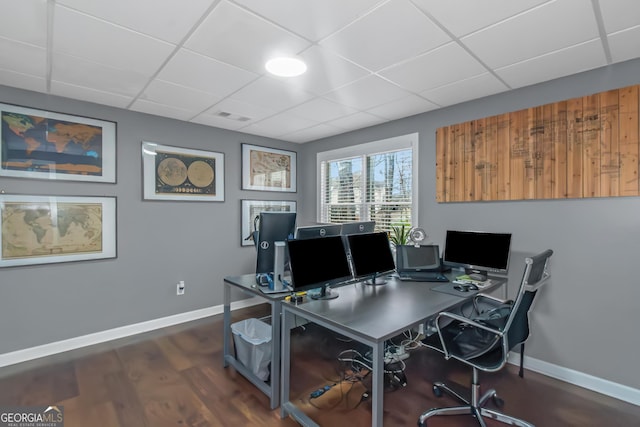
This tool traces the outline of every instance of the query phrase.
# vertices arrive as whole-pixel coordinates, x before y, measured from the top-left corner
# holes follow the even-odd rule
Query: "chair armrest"
[[[508,302],[512,300],[507,300],[496,297],[490,295],[479,293],[474,296],[474,303],[479,300],[483,300],[481,299],[487,300],[491,302],[494,302],[502,304],[503,304]]]

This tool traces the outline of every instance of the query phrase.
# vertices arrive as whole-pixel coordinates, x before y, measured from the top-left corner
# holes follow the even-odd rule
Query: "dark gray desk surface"
[[[410,328],[418,325],[442,311],[450,310],[470,297],[463,294],[459,296],[433,291],[432,288],[443,284],[434,282],[411,282],[390,278],[386,284],[375,286],[367,285],[359,282],[335,288],[334,292],[338,292],[340,297],[330,300],[319,300],[307,299],[301,304],[283,303],[282,352],[281,416],[291,415],[301,424],[307,426],[316,425],[289,401],[290,350],[290,334],[289,329],[292,315],[298,315],[373,347],[372,426],[382,426],[383,410],[383,356],[384,342]],[[484,292],[506,283],[506,279],[497,279]],[[455,272],[447,275],[452,278],[459,273]]]

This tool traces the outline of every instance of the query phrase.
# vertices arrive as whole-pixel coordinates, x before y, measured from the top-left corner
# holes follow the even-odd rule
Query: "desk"
[[[467,298],[430,290],[442,283],[418,282],[408,282],[390,278],[386,285],[374,286],[357,283],[336,288],[339,298],[331,300],[307,300],[301,304],[282,303],[282,370],[281,417],[291,416],[303,426],[316,426],[318,425],[291,402],[289,393],[291,357],[290,350],[290,331],[296,315],[360,342],[371,347],[373,351],[372,394],[372,426],[379,427],[383,426],[384,366],[384,342],[406,330],[422,323],[442,311],[453,309],[464,302]],[[504,285],[505,279],[493,279],[492,287]]]
[[[270,398],[271,409],[277,408],[279,404],[280,386],[280,332],[282,299],[288,294],[264,294],[257,288],[255,274],[248,274],[243,276],[225,277],[224,282],[223,355],[223,367],[233,366],[236,370]],[[271,328],[272,332],[271,347],[271,371],[269,383],[262,380],[235,358],[231,350],[231,312],[230,308],[232,287],[252,296],[257,296],[265,299],[271,306]]]

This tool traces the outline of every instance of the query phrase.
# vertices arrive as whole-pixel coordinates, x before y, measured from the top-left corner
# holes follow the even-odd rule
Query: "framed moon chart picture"
[[[143,198],[153,200],[206,201],[224,201],[224,154],[220,153],[162,145],[151,142],[142,142],[143,175]]]

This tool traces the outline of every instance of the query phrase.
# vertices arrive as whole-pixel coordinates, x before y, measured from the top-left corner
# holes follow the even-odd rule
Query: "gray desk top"
[[[374,341],[380,341],[388,339],[442,311],[449,309],[463,302],[465,298],[431,290],[442,283],[401,281],[390,277],[386,284],[373,286],[358,282],[333,289],[333,292],[338,292],[340,297],[330,300],[320,300],[306,299],[304,303],[295,306],[285,302],[287,308],[310,320],[317,318],[341,328],[348,328],[352,333]]]
[[[256,282],[256,274],[245,274],[247,275],[235,276],[229,276],[224,278],[224,282],[235,287],[264,298],[270,300],[276,300],[283,299],[288,293],[280,293],[268,294],[261,292],[259,287]]]

